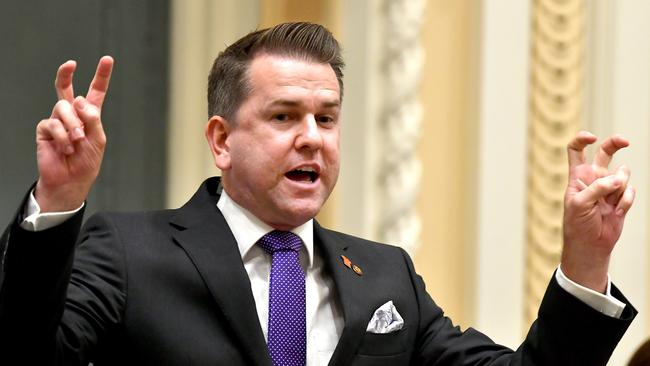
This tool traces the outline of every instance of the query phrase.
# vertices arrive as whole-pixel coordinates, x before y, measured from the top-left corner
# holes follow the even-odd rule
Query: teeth
[[[306,167],[304,168],[300,168],[296,169],[296,171],[303,172],[315,172],[315,169],[314,169],[310,167]]]

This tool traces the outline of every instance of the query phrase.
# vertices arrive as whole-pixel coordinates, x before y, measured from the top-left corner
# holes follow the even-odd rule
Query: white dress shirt
[[[333,281],[324,269],[324,263],[318,249],[314,247],[313,228],[313,219],[291,231],[300,237],[304,245],[300,253],[300,263],[305,273],[306,297],[307,365],[327,365],[337,345],[343,329],[344,321],[342,310],[336,292]],[[263,222],[233,201],[224,190],[221,195],[217,205],[221,211],[237,242],[244,266],[248,274],[259,320],[265,339],[268,339],[269,282],[271,266],[271,256],[255,244],[263,236],[274,229]]]
[[[307,366],[327,365],[342,333],[344,322],[341,306],[333,282],[324,269],[323,259],[314,245],[313,230],[313,219],[292,230],[302,239],[304,246],[300,254],[301,265],[306,274],[306,290]],[[249,277],[258,316],[265,339],[268,333],[268,317],[269,283],[271,263],[271,257],[255,244],[261,237],[273,229],[236,203],[223,191],[217,204],[235,237],[244,265]],[[607,294],[602,294],[577,284],[566,277],[558,266],[555,277],[561,287],[594,309],[609,316],[619,318],[626,305],[611,295],[611,282],[608,276]],[[73,211],[57,213],[40,213],[40,209],[32,193],[25,208],[24,217],[21,227],[31,231],[39,231],[58,225],[79,211],[84,205]]]

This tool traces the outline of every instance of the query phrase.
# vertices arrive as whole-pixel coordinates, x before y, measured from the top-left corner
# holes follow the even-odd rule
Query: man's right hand
[[[78,209],[85,200],[98,175],[104,152],[106,139],[101,120],[101,109],[109,84],[114,61],[110,56],[104,56],[99,61],[96,72],[86,96],[74,96],[73,83],[73,75],[76,68],[76,61],[67,61],[58,68],[55,84],[58,100],[54,107],[50,118],[42,120],[37,127],[36,134],[37,156],[39,177],[34,194],[42,213],[68,211]]]

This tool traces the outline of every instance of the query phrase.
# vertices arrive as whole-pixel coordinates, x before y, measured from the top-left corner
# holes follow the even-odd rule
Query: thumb
[[[99,109],[95,106],[87,101],[85,97],[79,96],[73,102],[74,108],[84,125],[84,131],[87,136],[92,139],[104,135],[103,129],[102,127]]]
[[[584,189],[575,195],[575,199],[580,206],[591,206],[601,199],[616,191],[622,185],[622,179],[616,175],[611,175],[609,176],[600,178],[596,180]]]

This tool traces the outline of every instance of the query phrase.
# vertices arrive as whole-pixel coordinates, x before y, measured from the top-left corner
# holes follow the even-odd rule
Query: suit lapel
[[[196,267],[206,285],[231,327],[243,348],[242,353],[256,365],[272,365],[259,322],[248,276],[243,265],[236,241],[223,216],[215,205],[218,200],[217,188],[218,180],[212,179],[206,182],[186,205],[181,208],[171,221],[171,225],[177,229],[173,234],[174,239],[186,252]]]
[[[242,353],[255,365],[271,366],[272,364],[259,322],[248,276],[243,265],[236,241],[217,205],[219,179],[208,179],[188,203],[180,209],[170,222],[174,229],[173,238],[185,251],[191,259],[243,348]],[[366,327],[371,315],[368,311],[369,307],[364,284],[364,276],[360,276],[343,264],[341,255],[345,255],[354,261],[360,258],[361,254],[356,252],[352,246],[336,233],[324,229],[314,221],[314,234],[315,244],[319,246],[328,272],[332,277],[340,300],[344,316],[344,330],[328,365],[334,366],[351,364],[353,358],[365,333]]]
[[[348,257],[354,261],[356,257],[355,250],[339,236],[322,228],[316,221],[314,227],[315,242],[321,248],[328,272],[332,277],[340,300],[344,315],[344,328],[340,339],[329,363],[330,366],[351,364],[354,356],[364,335],[371,314],[367,314],[368,304],[365,294],[364,277],[358,275],[352,270],[344,265],[341,255]]]

